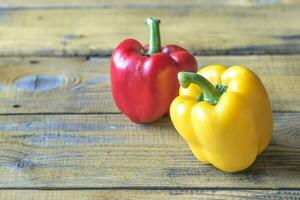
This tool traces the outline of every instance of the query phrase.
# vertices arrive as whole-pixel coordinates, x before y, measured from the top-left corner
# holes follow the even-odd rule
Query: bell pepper
[[[271,139],[272,131],[272,110],[268,95],[261,81],[255,73],[244,67],[238,66],[233,66],[229,68],[219,65],[213,65],[202,68],[198,73],[182,72],[178,73],[178,78],[181,85],[179,95],[173,101],[170,108],[170,113],[171,119],[176,129],[179,133],[186,141],[195,157],[204,163],[210,163],[217,168],[226,172],[235,172],[243,170],[247,168],[255,161],[256,157],[266,149]]]
[[[149,17],[146,22],[150,29],[150,35],[149,46],[143,47],[136,39],[127,39],[119,44],[114,50],[111,59],[111,77],[112,93],[115,103],[121,112],[125,114],[131,121],[138,123],[148,123],[156,120],[166,114],[173,99],[178,95],[179,85],[177,75],[179,71],[188,71],[192,72],[197,70],[197,62],[193,56],[183,48],[175,45],[168,45],[161,47],[159,27],[160,20],[155,20]]]

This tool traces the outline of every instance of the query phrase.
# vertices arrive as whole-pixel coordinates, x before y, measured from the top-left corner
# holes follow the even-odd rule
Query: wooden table
[[[60,199],[88,200],[105,199],[196,199],[201,198],[221,199],[236,198],[271,199],[300,198],[300,22],[300,0],[267,0],[257,1],[175,0],[170,3],[165,0],[138,1],[94,0],[26,0],[1,0],[0,7],[0,163],[0,199],[45,199],[49,200]],[[125,38],[131,37],[147,43],[148,31],[144,21],[148,15],[161,19],[162,40],[164,44],[175,43],[187,48],[196,55],[200,67],[210,64],[219,63],[230,66],[236,64],[248,66],[260,76],[266,87],[270,96],[274,112],[274,129],[272,142],[267,151],[262,154],[250,168],[242,172],[231,174],[222,172],[209,165],[202,164],[194,158],[183,139],[177,134],[168,116],[150,125],[137,125],[132,123],[117,110],[112,101],[109,74],[109,57],[114,47]]]

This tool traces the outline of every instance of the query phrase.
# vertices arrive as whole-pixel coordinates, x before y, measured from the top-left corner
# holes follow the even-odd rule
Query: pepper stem
[[[186,88],[192,83],[196,84],[197,85],[202,89],[203,95],[203,100],[209,103],[214,105],[218,103],[219,97],[220,99],[221,94],[216,87],[212,84],[206,79],[202,76],[196,73],[188,72],[179,72],[178,77],[179,82],[182,87]]]
[[[150,17],[146,19],[146,23],[149,27],[149,49],[146,54],[147,55],[149,56],[153,54],[161,51],[161,46],[160,33],[159,28],[160,20],[158,20],[154,19]]]

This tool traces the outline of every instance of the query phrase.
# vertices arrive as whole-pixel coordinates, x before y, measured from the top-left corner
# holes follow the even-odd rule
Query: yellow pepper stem
[[[187,88],[191,83],[193,83],[199,86],[201,89],[203,93],[203,100],[209,103],[214,105],[217,104],[221,95],[221,92],[212,84],[206,79],[202,76],[196,73],[188,72],[179,72],[178,75],[178,79],[180,83],[180,84],[183,88]]]

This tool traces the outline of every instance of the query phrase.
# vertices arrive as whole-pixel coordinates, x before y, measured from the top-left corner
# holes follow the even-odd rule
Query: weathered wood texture
[[[300,2],[297,0],[264,0],[260,1],[252,0],[199,0],[184,0],[186,1],[178,0],[150,0],[146,1],[136,0],[84,0],[63,0],[65,1],[57,0],[25,0],[2,0],[0,3],[0,7],[9,9],[12,8],[39,8],[68,7],[96,7],[94,6],[103,7],[114,7],[118,6],[135,7],[149,7],[153,6],[160,7],[164,6],[168,7],[172,7],[177,6],[177,7],[184,6],[208,6],[212,7],[219,6],[233,6],[237,7],[242,6],[261,6],[278,5],[285,4],[289,5],[294,4],[299,4]]]
[[[207,199],[213,199],[217,200],[224,199],[256,199],[280,200],[284,199],[289,200],[294,200],[299,198],[300,194],[299,190],[271,191],[273,190],[222,190],[224,191],[218,190],[94,190],[86,191],[88,190],[68,191],[61,191],[17,190],[5,190],[0,192],[0,199],[11,200],[19,199],[26,200],[52,200],[61,199],[84,200],[97,200],[102,199],[125,200],[123,199],[130,200],[136,199],[143,200],[151,200],[155,199],[164,200],[184,200]]]
[[[183,140],[172,126],[170,120],[166,117],[155,123],[145,126],[133,124],[126,119],[123,115],[117,114],[89,115],[34,115],[0,116],[0,140],[1,144],[0,153],[0,188],[7,188],[102,188],[123,187],[144,188],[148,187],[157,188],[181,188],[185,187],[215,189],[221,188],[233,189],[231,188],[300,189],[300,123],[300,113],[274,113],[274,132],[272,144],[257,160],[249,169],[239,173],[231,174],[222,172],[209,165],[202,164],[195,159]]]
[[[176,9],[171,6],[160,6],[160,4],[153,6],[134,6],[135,3],[116,6],[109,6],[104,6],[87,8],[71,8],[67,9],[56,7],[50,9],[44,8],[22,9],[2,9],[0,16],[0,55],[109,55],[117,44],[125,38],[135,38],[146,44],[148,38],[148,27],[143,23],[146,17],[151,16],[162,19],[161,30],[163,43],[176,43],[198,54],[237,54],[300,53],[300,8],[300,4],[287,5],[251,6],[212,6],[213,4],[206,6],[190,4],[185,6],[181,4],[172,4]]]
[[[29,58],[13,57],[9,58],[0,58],[0,113],[66,113],[118,113],[111,96],[109,72],[109,58],[49,58],[35,57]],[[272,103],[274,111],[300,111],[300,101],[299,97],[300,91],[300,56],[297,55],[293,56],[215,56],[197,57],[198,62],[200,67],[210,64],[221,63],[229,66],[236,64],[247,65],[259,75],[264,83],[269,93]]]
[[[243,0],[233,1],[199,0],[175,1],[159,0],[146,1],[88,0],[27,0],[1,0],[0,5],[0,151],[0,199],[76,199],[244,199],[298,199],[300,195],[300,113],[274,112],[274,135],[270,146],[248,170],[233,174],[224,173],[211,166],[199,163],[193,156],[182,138],[176,133],[168,117],[146,126],[133,124],[117,111],[111,97],[109,77],[109,58],[94,58],[93,55],[109,56],[116,44],[125,38],[131,37],[147,43],[148,29],[143,22],[146,17],[151,16],[163,19],[161,28],[163,43],[175,43],[185,47],[197,55],[215,54],[300,54],[300,0],[269,0],[255,1]],[[269,56],[223,56],[197,57],[200,66],[216,63],[228,65],[240,64],[248,66],[260,76],[270,95],[274,111],[300,111],[300,55],[280,56]],[[74,58],[36,57],[34,56],[88,56]],[[55,189],[53,190],[21,190],[30,189]],[[24,58],[19,56],[33,56]],[[33,113],[45,113],[37,115]]]

